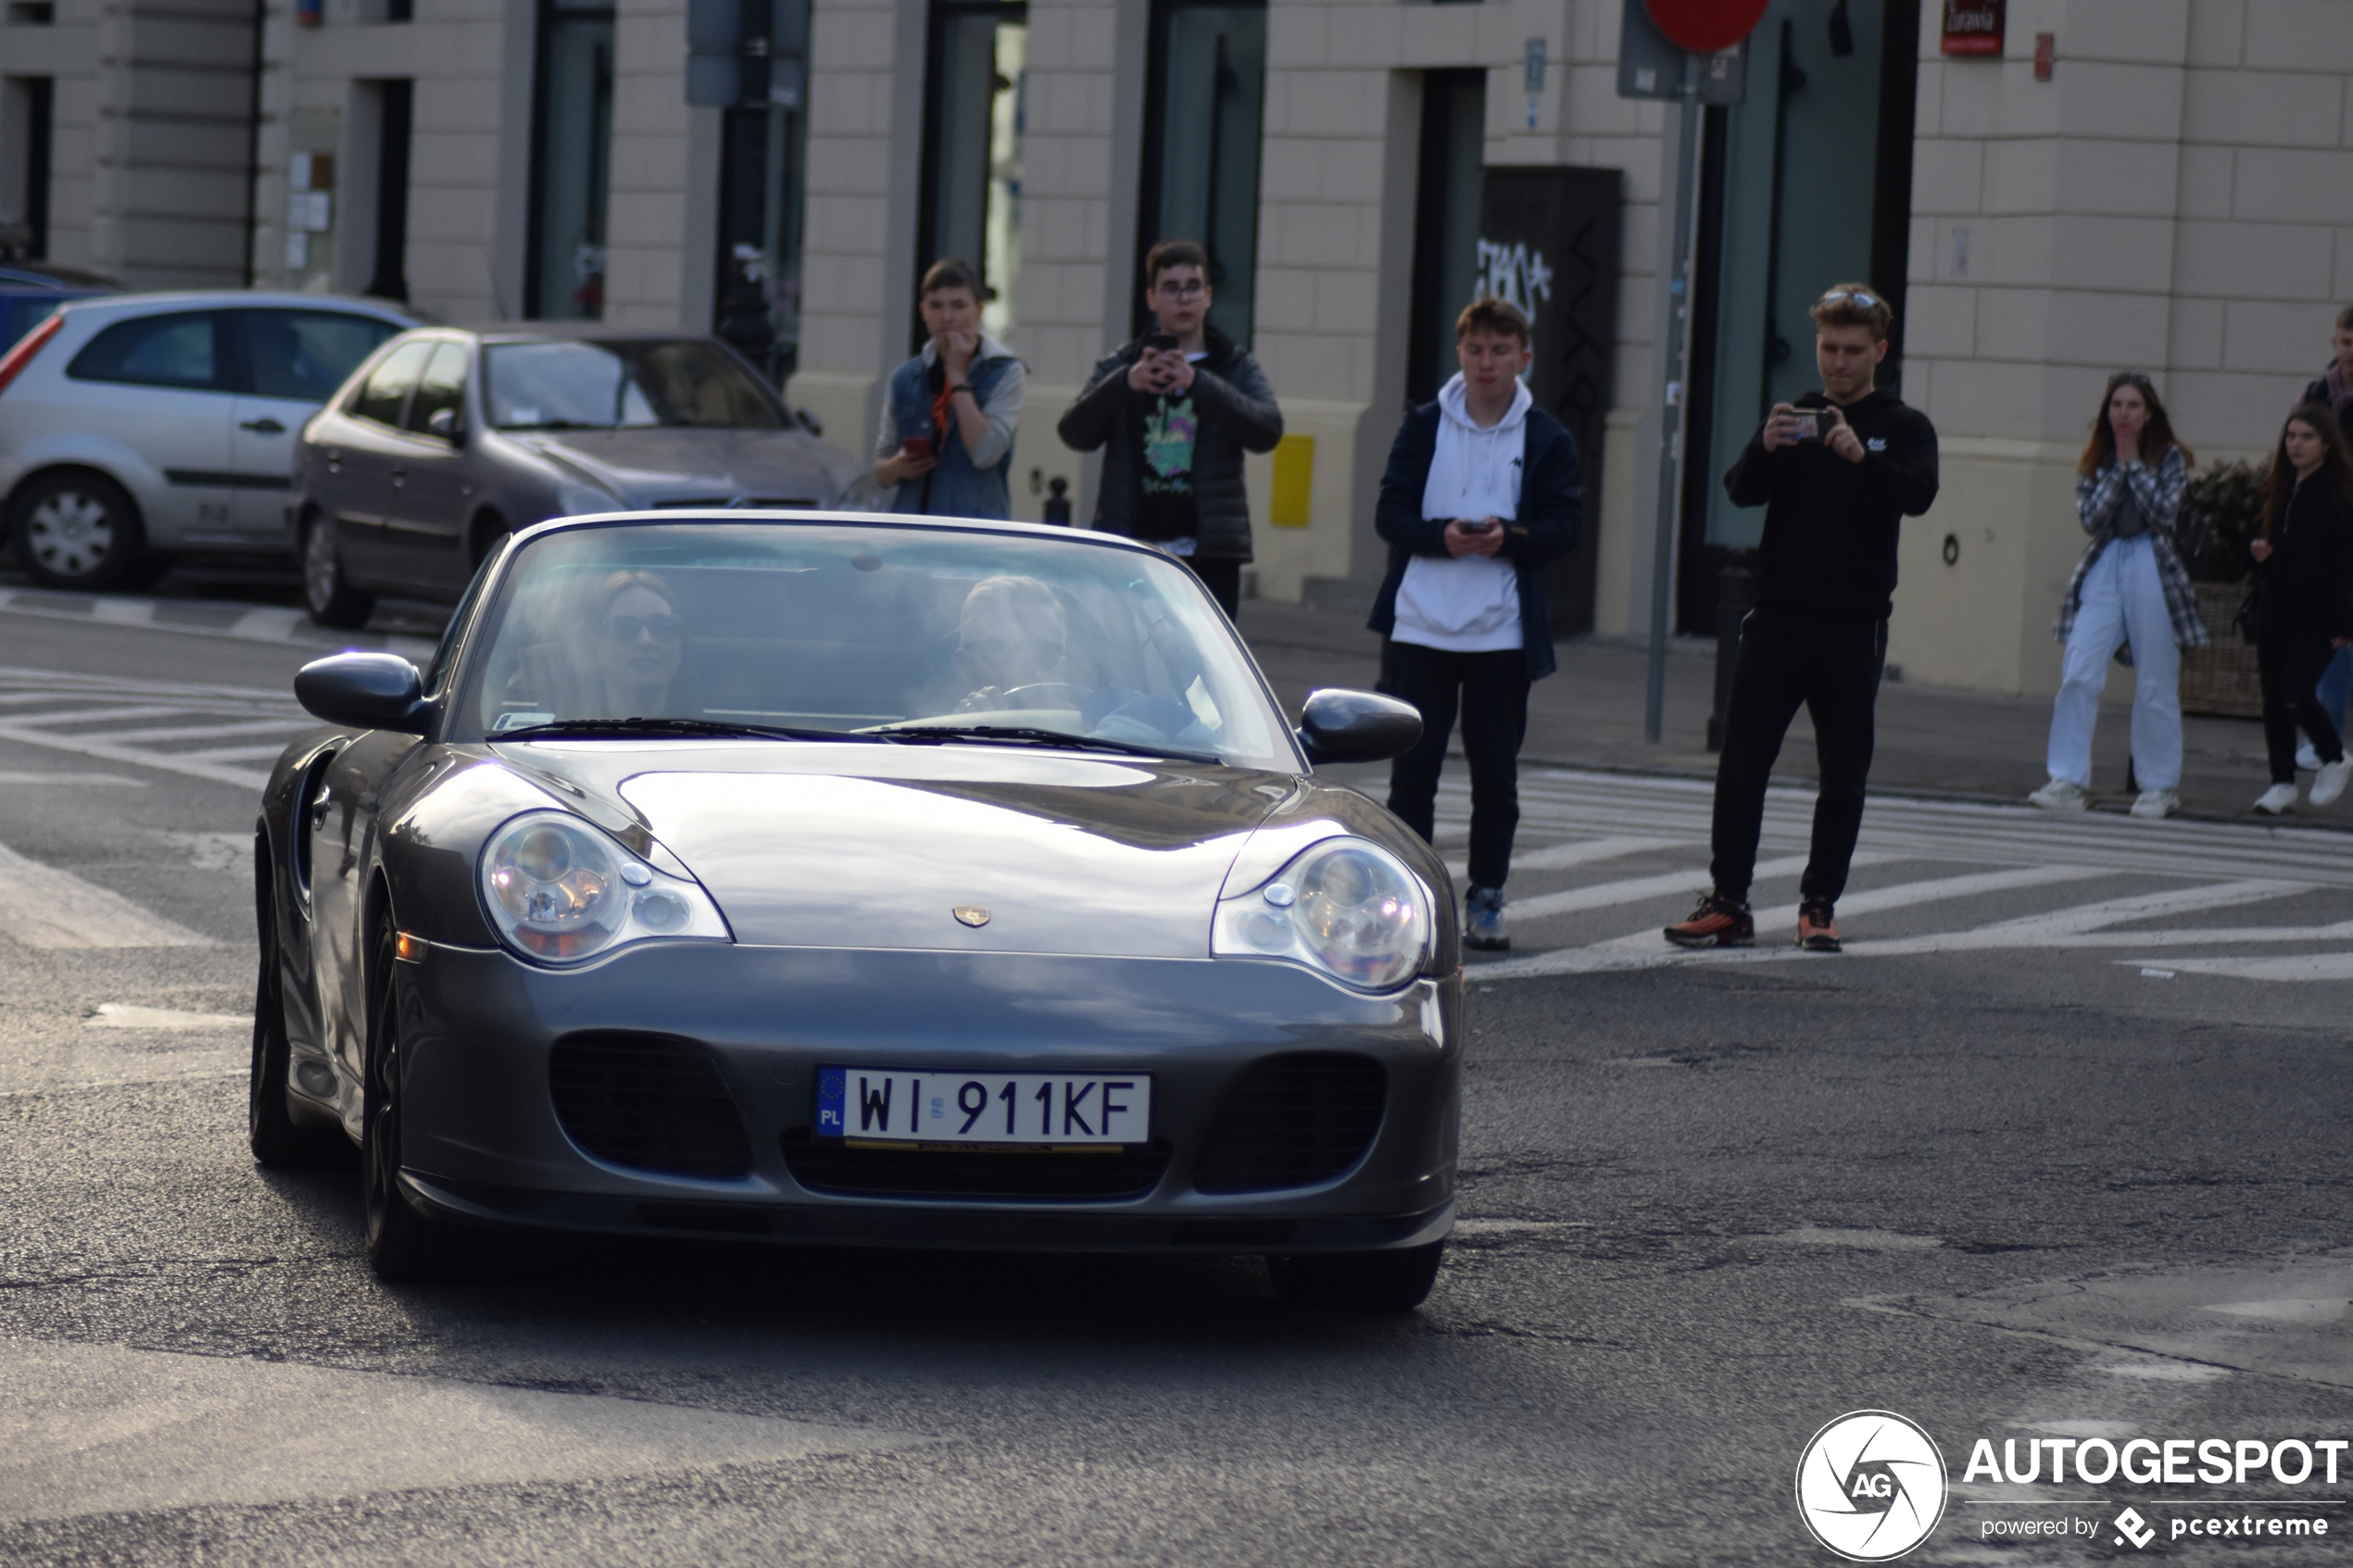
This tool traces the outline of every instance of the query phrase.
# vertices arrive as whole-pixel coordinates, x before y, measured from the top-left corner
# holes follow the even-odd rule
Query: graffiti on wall
[[[1525,243],[1500,244],[1482,239],[1478,241],[1477,291],[1479,295],[1498,297],[1520,308],[1533,327],[1539,318],[1539,302],[1551,300],[1553,273],[1540,250],[1532,251]]]

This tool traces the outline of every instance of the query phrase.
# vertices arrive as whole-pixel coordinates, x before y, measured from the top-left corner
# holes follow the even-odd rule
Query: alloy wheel
[[[332,528],[326,521],[321,519],[308,529],[304,539],[303,574],[308,606],[315,611],[322,611],[334,600],[341,586],[341,576]]]

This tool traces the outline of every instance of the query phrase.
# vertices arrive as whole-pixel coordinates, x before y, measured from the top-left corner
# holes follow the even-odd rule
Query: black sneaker
[[[1754,945],[1755,923],[1748,905],[1711,892],[1687,920],[1666,927],[1663,934],[1670,943],[1686,947],[1741,947]]]
[[[1809,952],[1836,953],[1843,951],[1843,941],[1834,921],[1833,904],[1829,900],[1816,899],[1802,903],[1799,915],[1796,946]]]
[[[1500,889],[1474,886],[1468,890],[1465,901],[1464,946],[1481,950],[1509,950],[1512,942],[1503,926],[1504,899]]]

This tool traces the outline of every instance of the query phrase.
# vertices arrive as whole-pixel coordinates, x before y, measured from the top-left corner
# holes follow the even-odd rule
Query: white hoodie
[[[1514,564],[1499,556],[1433,557],[1417,555],[1410,558],[1396,598],[1393,640],[1457,652],[1481,652],[1521,648],[1523,641],[1519,596]],[[1516,520],[1520,498],[1527,416],[1533,399],[1524,382],[1517,385],[1509,409],[1495,426],[1481,430],[1466,415],[1465,377],[1458,373],[1439,394],[1440,421],[1421,509],[1425,519]]]

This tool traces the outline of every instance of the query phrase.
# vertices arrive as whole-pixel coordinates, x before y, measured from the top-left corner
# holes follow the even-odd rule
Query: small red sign
[[[1768,0],[1643,0],[1644,7],[1661,33],[1680,47],[1695,54],[1713,55],[1730,48],[1749,35],[1763,17]]]
[[[2055,56],[2055,33],[2042,32],[2036,35],[2033,69],[2034,79],[2045,82],[2052,80]]]
[[[2005,44],[2006,0],[1944,0],[1941,52],[1946,55],[2003,55]]]

